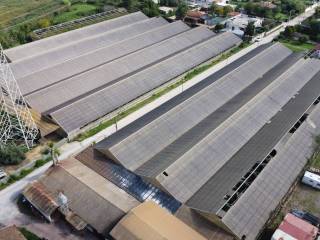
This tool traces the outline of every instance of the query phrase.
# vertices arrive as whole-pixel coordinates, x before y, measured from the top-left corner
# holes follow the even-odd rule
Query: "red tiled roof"
[[[189,10],[186,15],[187,17],[194,18],[200,18],[205,15],[205,13],[200,11],[191,11]]]
[[[286,215],[286,216],[282,223],[280,225],[278,229],[279,229],[293,237],[300,240],[314,240],[316,237],[318,230],[318,228],[305,221],[301,219],[296,217],[290,213]]]

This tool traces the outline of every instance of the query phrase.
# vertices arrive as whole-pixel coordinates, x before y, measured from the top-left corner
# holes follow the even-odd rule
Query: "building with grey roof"
[[[186,206],[231,233],[238,238],[255,239],[273,211],[284,196],[302,169],[311,153],[314,135],[319,132],[319,121],[316,117],[320,110],[317,104],[320,94],[320,60],[304,57],[300,53],[295,53],[278,43],[261,46],[160,106],[96,145],[95,149],[110,159],[164,190]],[[300,143],[294,139],[301,139],[301,135],[306,135],[305,144],[292,149],[291,145]],[[300,151],[297,155],[297,159],[289,159],[296,154],[296,148]]]
[[[85,126],[89,125],[133,101],[149,93],[164,84],[176,79],[191,69],[217,56],[223,52],[241,43],[241,39],[230,33],[216,34],[204,27],[192,29],[180,21],[170,24],[162,18],[149,18],[139,12],[111,20],[34,42],[4,51],[11,63],[10,64],[22,92],[29,106],[45,120],[53,122],[60,128],[56,131],[70,138],[78,134]],[[51,127],[52,131],[57,128]]]

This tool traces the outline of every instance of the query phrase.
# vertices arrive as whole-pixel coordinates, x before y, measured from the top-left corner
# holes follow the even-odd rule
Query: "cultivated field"
[[[0,29],[5,29],[13,27],[18,24],[27,22],[41,18],[63,9],[67,7],[65,6],[61,0],[0,0]]]

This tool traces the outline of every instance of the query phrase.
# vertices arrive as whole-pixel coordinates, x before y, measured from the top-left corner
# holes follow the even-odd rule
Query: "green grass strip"
[[[20,231],[24,237],[28,240],[41,240],[41,238],[36,235],[25,228],[23,227],[19,228]]]
[[[9,186],[17,181],[18,181],[26,176],[36,169],[42,166],[48,162],[51,161],[51,158],[46,158],[48,159],[41,159],[36,161],[34,166],[28,169],[24,169],[18,174],[14,174],[10,175],[8,181],[5,183],[0,183],[0,191]]]
[[[314,47],[314,45],[310,43],[301,43],[297,41],[284,40],[280,40],[280,42],[286,46],[286,47],[290,49],[294,52],[300,52],[309,51],[313,49]]]
[[[183,78],[154,94],[146,99],[145,99],[131,107],[121,112],[116,116],[99,124],[99,125],[85,132],[78,135],[74,140],[78,141],[82,141],[88,138],[93,136],[103,130],[109,127],[127,116],[143,107],[169,92],[174,89],[180,86],[184,83],[190,80],[196,76],[212,67],[217,64],[228,58],[241,50],[249,46],[251,44],[243,42],[242,44],[233,48],[227,52],[222,54],[211,62],[207,64],[198,67],[192,70],[186,74]]]

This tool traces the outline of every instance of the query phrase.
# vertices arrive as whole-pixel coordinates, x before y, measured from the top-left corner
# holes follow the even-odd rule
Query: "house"
[[[148,201],[143,203],[137,207],[132,209],[126,216],[121,219],[119,223],[115,226],[111,232],[111,236],[116,240],[165,240],[175,240],[179,239],[188,240],[205,240],[206,238],[201,235],[167,211],[152,201]]]
[[[301,240],[312,240],[316,239],[317,235],[319,229],[318,228],[303,220],[295,216],[290,213],[288,213],[285,218],[282,222],[279,227],[275,232],[272,237],[272,240],[292,240],[296,239]]]
[[[184,22],[185,22],[191,25],[204,24],[204,18],[207,14],[204,12],[197,10],[189,10],[186,14],[185,19],[184,17]]]

